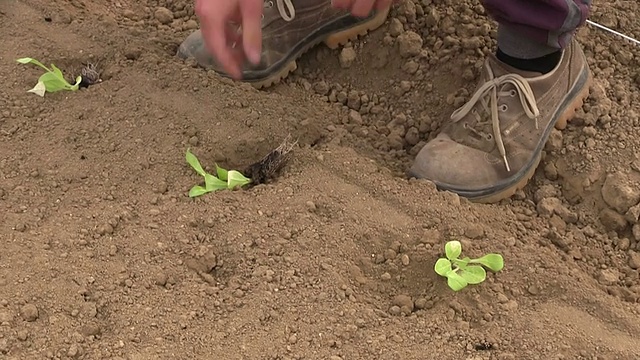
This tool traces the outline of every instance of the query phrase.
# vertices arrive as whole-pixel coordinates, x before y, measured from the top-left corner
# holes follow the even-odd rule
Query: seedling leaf
[[[486,278],[486,273],[485,269],[481,266],[468,266],[463,270],[459,271],[459,275],[469,284],[479,284],[483,282]]]
[[[38,66],[45,70],[45,71],[50,72],[51,70],[37,60],[32,58],[26,57],[27,58],[23,58],[17,59],[17,62],[21,64],[28,64],[30,63]]]
[[[233,189],[239,186],[241,187],[249,183],[250,183],[251,180],[247,178],[242,174],[239,172],[235,170],[230,170],[232,171],[228,171],[227,177],[227,185],[229,189]]]
[[[447,281],[448,285],[451,289],[455,291],[459,291],[466,287],[468,283],[462,276],[457,273],[452,271],[447,276]]]
[[[51,66],[51,72],[57,76],[57,77],[64,78],[62,71],[53,64]]]
[[[216,170],[217,176],[220,180],[225,181],[227,181],[228,173],[229,172],[225,169],[220,167],[216,164]]]
[[[206,173],[202,167],[199,161],[195,155],[191,153],[189,149],[187,149],[186,156],[186,160],[191,167],[200,175],[204,177]]]
[[[44,83],[42,81],[38,81],[38,83],[31,89],[27,91],[33,93],[42,97],[44,97],[46,91],[46,87]]]
[[[210,191],[201,186],[197,185],[191,188],[189,192],[189,197],[193,198],[194,197],[198,197],[205,194],[209,192]]]
[[[205,188],[209,191],[214,191],[227,189],[228,187],[226,182],[219,179],[210,174],[206,173],[205,174],[204,176],[205,180]]]
[[[441,259],[438,259],[434,267],[435,272],[439,275],[445,277],[446,277],[448,273],[452,271],[452,269],[451,262],[448,260],[443,258],[439,258]]]
[[[462,251],[462,246],[460,242],[458,241],[450,241],[445,244],[445,252],[446,256],[449,260],[453,260],[458,258],[460,255]]]
[[[471,261],[472,260],[468,257],[466,257],[462,259],[456,259],[452,260],[452,263],[455,264],[456,267],[463,269],[467,267],[467,266]]]
[[[79,87],[82,81],[82,76],[77,76],[75,80],[76,81],[74,85],[73,86],[74,89],[72,90],[76,90],[80,88]]]
[[[39,81],[45,85],[46,91],[51,92],[55,92],[66,89],[70,89],[70,85],[66,82],[61,82],[57,75],[52,72],[48,72],[40,76]]]
[[[61,70],[52,64],[50,69],[38,61],[32,58],[22,58],[17,60],[18,63],[23,64],[33,64],[47,71],[42,75],[40,77],[35,87],[29,91],[41,96],[45,96],[42,92],[42,86],[44,85],[46,92],[55,92],[63,90],[75,91],[77,90],[82,79],[79,75],[76,79],[76,83],[72,85],[65,79]]]
[[[220,190],[233,189],[237,187],[241,187],[251,182],[251,180],[238,171],[234,170],[229,171],[220,167],[216,163],[216,171],[217,177],[206,172],[195,155],[190,152],[188,148],[185,155],[186,162],[200,175],[204,177],[205,186],[194,186],[190,191],[188,196],[193,197],[200,196],[206,193]]]
[[[478,263],[486,267],[492,271],[497,272],[503,269],[504,263],[503,257],[499,254],[488,254],[480,258],[471,260],[472,263]]]
[[[433,268],[437,274],[447,278],[448,286],[455,291],[459,291],[471,284],[479,284],[486,280],[486,272],[485,267],[495,272],[500,271],[504,265],[502,256],[498,254],[489,254],[477,259],[473,259],[466,257],[459,259],[462,252],[462,244],[458,241],[450,241],[445,244],[445,250],[446,258],[439,258]]]

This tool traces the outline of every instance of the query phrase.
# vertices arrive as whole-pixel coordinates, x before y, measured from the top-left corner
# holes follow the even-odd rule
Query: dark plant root
[[[280,171],[287,163],[290,159],[293,148],[298,144],[297,140],[292,142],[289,134],[277,148],[272,151],[259,161],[249,166],[243,172],[244,175],[252,180],[249,186],[253,186],[266,183],[274,179],[278,176]]]
[[[82,67],[79,71],[75,71],[72,73],[76,74],[73,79],[71,79],[70,83],[75,83],[75,79],[77,76],[81,76],[81,81],[79,85],[80,88],[88,88],[88,87],[102,82],[100,75],[100,70],[97,63],[83,63]]]
[[[82,78],[80,85],[82,87],[88,87],[95,84],[99,83],[102,81],[100,77],[100,70],[97,64],[91,63],[86,63],[81,70],[81,74]]]

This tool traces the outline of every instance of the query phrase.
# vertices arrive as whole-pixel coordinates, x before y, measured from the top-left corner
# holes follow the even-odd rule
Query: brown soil
[[[423,142],[434,135],[451,110],[468,96],[484,56],[491,50],[494,28],[477,1],[408,1],[393,10],[384,27],[344,50],[315,49],[304,56],[296,73],[281,84],[264,92],[221,79],[173,56],[180,42],[197,24],[189,0],[98,1],[90,0],[5,0],[0,2],[0,69],[3,79],[0,97],[0,359],[284,359],[640,359],[640,225],[638,221],[640,190],[640,49],[588,26],[579,35],[596,76],[590,98],[567,129],[553,134],[539,170],[529,186],[513,198],[494,205],[473,204],[450,193],[439,193],[429,183],[405,180],[402,173]],[[186,193],[199,179],[183,160],[188,146],[203,163],[241,169],[263,157],[289,134],[300,143],[278,180],[243,191],[213,193],[194,200]],[[483,283],[454,294],[431,269],[447,239],[461,239],[469,256],[498,251],[505,256],[506,268]],[[104,82],[75,93],[48,94],[44,99],[28,93],[41,71],[15,63],[27,55],[69,71],[86,62],[99,62]],[[640,38],[639,5],[634,1],[599,2],[592,19]],[[414,44],[410,30],[425,38],[422,51],[398,51],[398,43]]]

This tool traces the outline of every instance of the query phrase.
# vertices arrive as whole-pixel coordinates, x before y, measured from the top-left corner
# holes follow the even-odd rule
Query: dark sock
[[[496,56],[499,60],[511,66],[520,70],[534,72],[539,72],[545,74],[553,70],[560,61],[562,55],[562,51],[558,51],[538,58],[530,59],[524,59],[516,58],[506,54],[498,48]]]

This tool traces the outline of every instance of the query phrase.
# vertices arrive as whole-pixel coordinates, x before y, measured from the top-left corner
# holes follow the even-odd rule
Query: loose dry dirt
[[[531,184],[512,199],[493,205],[476,205],[449,193],[438,193],[430,183],[406,180],[402,173],[424,141],[435,135],[448,114],[468,97],[485,55],[492,50],[495,27],[476,0],[404,1],[380,30],[338,52],[318,47],[301,60],[299,70],[284,83],[264,92],[225,81],[173,56],[179,43],[197,25],[191,1],[3,0],[0,5],[0,245],[0,359],[245,359],[250,360],[339,359],[638,359],[640,326],[640,119],[640,49],[587,26],[579,34],[596,78],[589,100],[566,131],[553,133],[540,169]],[[289,133],[300,141],[291,162],[277,181],[245,191],[219,192],[192,201],[186,193],[199,179],[183,160],[188,146],[205,163],[242,169],[279,144]],[[481,285],[453,294],[431,269],[446,240],[461,239],[469,256],[498,251],[505,256],[506,268]],[[17,57],[31,56],[69,71],[86,61],[100,63],[103,83],[75,93],[48,94],[44,99],[28,93],[41,72],[37,68],[16,64]],[[639,5],[635,0],[596,3],[592,19],[640,38]]]

